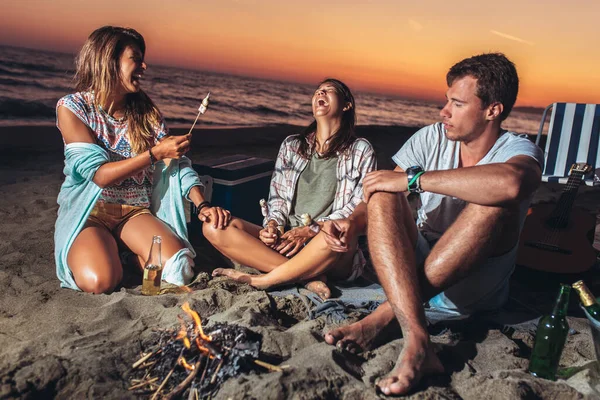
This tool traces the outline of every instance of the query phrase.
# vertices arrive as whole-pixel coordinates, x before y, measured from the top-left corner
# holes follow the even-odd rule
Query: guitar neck
[[[555,208],[551,214],[548,223],[553,226],[558,228],[566,226],[569,221],[569,217],[580,185],[581,185],[583,178],[583,172],[573,171],[571,174],[563,192],[560,197]]]

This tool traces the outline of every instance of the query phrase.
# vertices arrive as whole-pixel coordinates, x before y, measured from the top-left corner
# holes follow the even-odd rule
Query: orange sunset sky
[[[168,2],[156,0],[106,0],[102,1],[70,0],[0,0],[0,44],[76,53],[92,29],[108,24],[134,27],[145,36],[148,47],[146,57],[149,67],[159,64],[314,84],[326,76],[340,77],[356,89],[399,95],[403,97],[442,100],[445,92],[445,73],[454,62],[477,53],[500,50],[515,62],[521,77],[519,106],[544,106],[555,101],[600,103],[600,0],[543,1],[507,0],[492,2],[424,0],[420,1],[385,0],[377,1],[306,0],[298,2],[279,0],[172,0]]]

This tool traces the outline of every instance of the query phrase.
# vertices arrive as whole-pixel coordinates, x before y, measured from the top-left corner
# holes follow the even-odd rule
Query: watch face
[[[419,166],[411,166],[413,167],[409,167],[406,171],[407,175],[412,178],[413,176],[419,172],[423,171],[423,169]]]
[[[412,166],[406,170],[408,182],[407,188],[409,192],[418,192],[420,188],[419,189],[418,184],[415,180],[414,182],[414,177],[419,173],[423,171],[423,169],[419,166]]]

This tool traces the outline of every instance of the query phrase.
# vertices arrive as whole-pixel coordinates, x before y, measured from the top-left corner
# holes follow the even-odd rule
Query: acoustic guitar
[[[578,189],[582,182],[583,177],[592,171],[591,165],[583,163],[576,163],[571,168],[568,181],[557,203],[553,204],[541,204],[530,208],[521,234],[516,264],[540,271],[560,273],[579,273],[590,269],[596,261],[597,253],[592,245],[594,238],[596,217],[573,206]]]

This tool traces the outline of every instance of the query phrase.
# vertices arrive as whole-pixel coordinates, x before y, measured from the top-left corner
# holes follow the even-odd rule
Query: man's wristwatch
[[[422,193],[423,191],[420,185],[420,176],[426,172],[419,166],[411,166],[406,171],[408,183],[407,188],[410,193]]]

